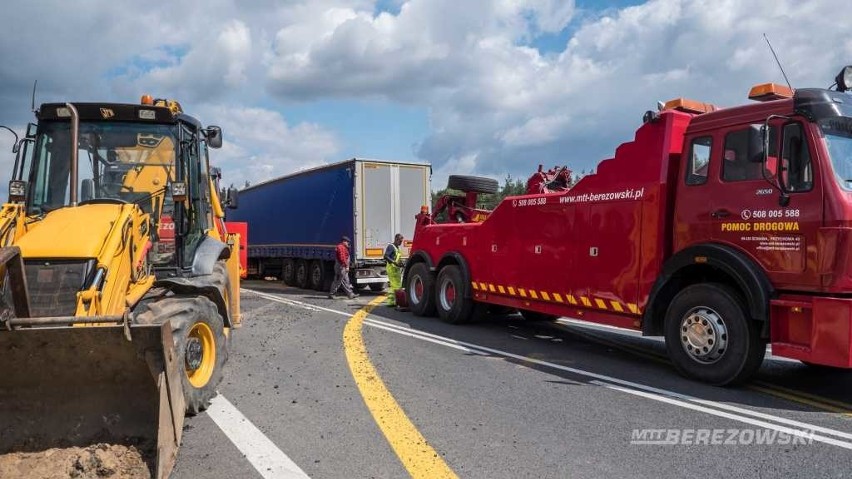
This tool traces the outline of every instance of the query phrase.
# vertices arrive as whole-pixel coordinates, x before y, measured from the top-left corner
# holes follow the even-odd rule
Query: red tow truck
[[[617,147],[614,157],[601,162],[595,172],[563,192],[507,197],[481,222],[437,224],[425,208],[419,215],[403,283],[409,308],[419,316],[437,315],[449,323],[463,323],[494,307],[517,309],[526,319],[541,320],[564,316],[637,330],[648,336],[664,336],[671,361],[684,376],[723,386],[745,381],[760,367],[769,342],[774,354],[818,366],[852,369],[852,94],[852,67],[845,67],[836,78],[837,89],[792,89],[772,83],[752,87],[749,104],[726,108],[681,98],[667,102],[659,111],[647,111],[634,139]]]

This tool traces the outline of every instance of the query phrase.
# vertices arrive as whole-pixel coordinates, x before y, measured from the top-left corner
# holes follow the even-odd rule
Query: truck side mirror
[[[210,148],[216,149],[221,148],[222,144],[222,131],[220,127],[212,125],[205,130],[206,135],[207,143]]]
[[[776,174],[774,179],[765,177],[769,158],[770,144],[770,120],[777,118],[781,118],[787,120],[791,118],[780,115],[770,115],[765,121],[763,125],[759,126],[761,142],[760,141],[762,152],[760,157],[762,164],[761,168],[767,182],[768,182],[778,190],[779,194],[779,204],[782,208],[788,206],[790,202],[790,197],[785,189],[782,179],[781,168],[776,167]],[[750,134],[749,143],[749,155],[753,154],[751,149],[752,139]]]
[[[238,209],[238,191],[235,187],[228,188],[227,195],[226,206],[230,209]]]
[[[748,161],[754,163],[765,163],[769,148],[768,122],[763,125],[751,125],[749,129],[748,142]]]

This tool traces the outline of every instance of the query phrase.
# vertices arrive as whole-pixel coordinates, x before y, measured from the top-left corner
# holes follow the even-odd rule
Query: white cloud
[[[395,1],[399,11],[375,14],[375,0],[297,0],[238,4],[232,0],[140,5],[91,0],[84,9],[67,2],[48,3],[16,1],[5,10],[6,22],[17,27],[0,31],[0,123],[24,124],[29,119],[29,94],[33,79],[40,79],[39,101],[74,100],[134,101],[143,93],[179,98],[189,112],[226,127],[226,147],[215,154],[227,161],[225,175],[253,180],[360,153],[343,150],[342,135],[321,124],[289,124],[275,110],[292,102],[320,101],[333,107],[335,98],[369,99],[423,108],[429,115],[429,129],[418,143],[416,155],[434,164],[435,171],[520,176],[531,173],[538,164],[570,163],[575,170],[588,169],[613,152],[618,143],[630,140],[643,112],[658,101],[685,95],[724,106],[742,103],[751,84],[782,79],[761,34],[768,33],[794,86],[828,86],[837,70],[852,58],[852,44],[847,31],[852,13],[830,0],[803,2],[792,0],[654,0],[627,8],[577,12],[573,0],[423,0]],[[543,37],[552,43],[567,25],[572,34],[564,45],[550,45],[546,55],[533,48]]]
[[[216,118],[223,130],[223,147],[219,150],[211,150],[211,163],[223,169],[223,182],[241,187],[247,181],[253,184],[296,171],[338,160],[339,142],[333,133],[316,124],[302,123],[292,126],[277,112],[260,108],[237,107],[226,105],[214,105],[201,108],[199,114],[204,118]]]

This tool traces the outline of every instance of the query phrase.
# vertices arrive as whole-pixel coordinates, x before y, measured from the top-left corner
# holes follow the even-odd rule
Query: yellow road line
[[[457,476],[430,445],[410,420],[384,384],[375,368],[370,361],[362,335],[363,322],[372,309],[385,300],[383,296],[375,299],[352,316],[344,329],[343,340],[346,357],[353,377],[366,404],[374,419],[390,445],[412,478],[457,478]]]
[[[840,414],[847,417],[852,417],[852,405],[804,392],[786,388],[761,381],[755,381],[754,383],[746,386],[747,388],[792,401],[818,408],[823,410]]]

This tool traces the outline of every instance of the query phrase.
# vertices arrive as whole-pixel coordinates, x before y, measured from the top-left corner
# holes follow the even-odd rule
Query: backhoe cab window
[[[835,176],[841,187],[848,191],[852,191],[852,118],[844,117],[835,117],[819,120],[819,125],[823,135],[830,157]]]
[[[162,125],[91,122],[81,122],[79,130],[78,155],[78,202],[97,202],[103,200],[117,200],[138,204],[149,213],[159,209],[155,197],[162,198],[168,182],[174,179],[175,147],[176,143],[172,128]],[[30,174],[32,185],[29,206],[31,214],[38,214],[69,205],[70,157],[70,123],[66,122],[44,123],[37,139],[36,150]]]

